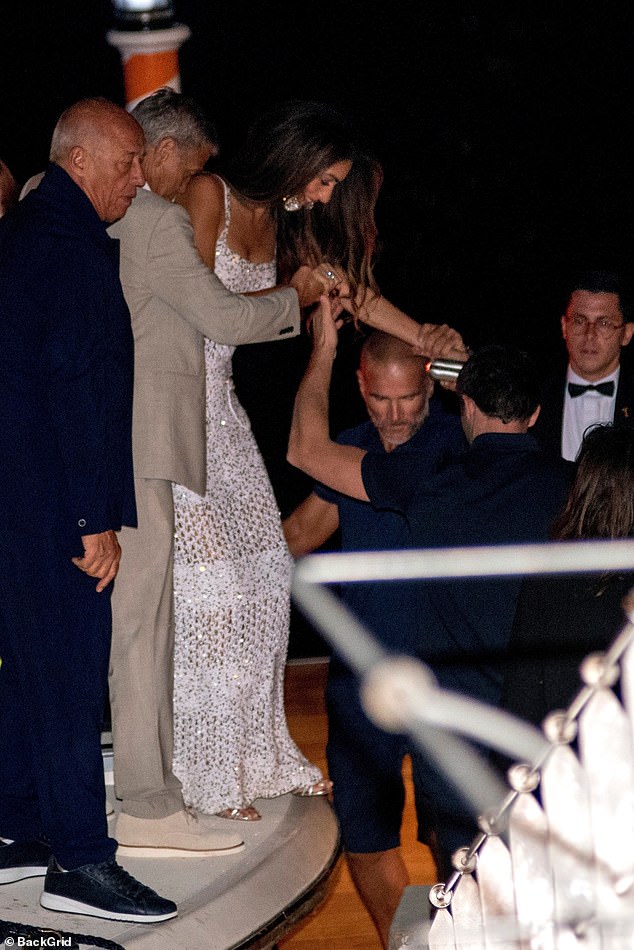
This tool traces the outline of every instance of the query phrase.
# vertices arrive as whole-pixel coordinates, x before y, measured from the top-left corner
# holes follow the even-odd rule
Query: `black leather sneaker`
[[[113,859],[107,862],[85,865],[70,871],[62,871],[52,858],[46,874],[43,892],[40,898],[40,904],[50,910],[139,923],[157,923],[177,916],[177,904],[159,896],[156,892],[135,879]]]
[[[32,877],[45,876],[51,855],[51,848],[46,844],[38,840],[18,842],[20,841],[7,842],[0,838],[0,884],[13,883]]]

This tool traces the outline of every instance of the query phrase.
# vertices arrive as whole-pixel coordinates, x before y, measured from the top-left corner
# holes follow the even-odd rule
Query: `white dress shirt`
[[[577,375],[569,366],[567,371],[563,413],[562,436],[562,458],[574,462],[578,454],[585,431],[594,424],[604,424],[613,422],[620,369],[620,366],[611,374],[599,380],[594,381],[593,385],[610,381],[614,381],[614,392],[612,396],[606,396],[594,390],[590,390],[573,398],[568,391],[568,381],[586,386],[590,382]]]

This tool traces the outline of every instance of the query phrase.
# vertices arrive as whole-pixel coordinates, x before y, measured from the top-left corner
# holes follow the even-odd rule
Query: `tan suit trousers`
[[[125,528],[118,534],[123,556],[112,597],[113,633],[109,680],[112,723],[115,791],[125,813],[142,818],[163,818],[183,808],[180,782],[172,773],[173,733],[173,658],[174,650],[173,569],[174,517],[171,481],[137,477],[135,484],[139,528]]]

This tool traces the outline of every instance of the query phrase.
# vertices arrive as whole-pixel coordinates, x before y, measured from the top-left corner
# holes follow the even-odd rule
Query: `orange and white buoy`
[[[173,22],[171,2],[164,0],[114,0],[116,25],[123,28],[109,30],[106,37],[108,42],[119,50],[123,65],[126,101],[126,107],[130,110],[141,100],[159,88],[168,86],[177,91],[181,89],[178,56],[179,48],[192,34],[187,26]]]

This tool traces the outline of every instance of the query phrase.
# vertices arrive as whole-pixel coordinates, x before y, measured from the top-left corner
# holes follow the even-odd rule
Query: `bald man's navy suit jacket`
[[[0,835],[19,840],[48,835],[58,862],[67,868],[109,859],[116,847],[106,828],[100,734],[106,691],[111,628],[110,589],[97,594],[96,581],[72,564],[71,557],[83,554],[82,536],[136,524],[131,443],[133,344],[129,314],[119,282],[118,242],[110,238],[88,198],[62,169],[52,165],[40,185],[0,222],[0,658]]]

